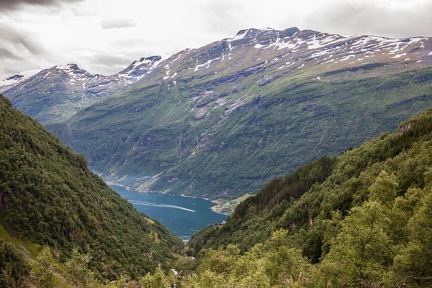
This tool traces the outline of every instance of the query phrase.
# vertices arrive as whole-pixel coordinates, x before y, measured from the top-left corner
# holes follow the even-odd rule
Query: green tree
[[[341,232],[332,240],[330,252],[326,256],[320,266],[320,270],[323,274],[325,279],[322,281],[328,285],[336,287],[368,287],[374,283],[380,283],[387,267],[393,259],[394,253],[392,243],[390,238],[387,234],[386,229],[390,221],[380,203],[373,201],[367,201],[362,206],[351,209],[350,214],[341,222]]]
[[[30,268],[27,264],[19,251],[11,244],[0,239],[0,287],[19,287],[24,281],[29,274]]]
[[[53,256],[49,247],[45,245],[39,254],[36,259],[36,262],[31,262],[32,270],[36,277],[36,280],[38,287],[45,288],[55,287],[54,275],[55,267],[55,260]]]
[[[157,267],[154,273],[153,274],[149,273],[145,274],[147,275],[141,278],[140,285],[141,283],[142,287],[151,288],[167,288],[171,287],[171,285],[168,279],[168,278],[160,267]]]
[[[301,256],[301,250],[293,248],[290,245],[287,230],[282,229],[273,232],[271,237],[263,246],[265,263],[264,261],[265,272],[270,282],[271,286],[289,287],[300,281],[303,281],[302,275],[306,274],[308,266],[307,261]]]
[[[94,273],[88,268],[88,264],[91,258],[88,254],[83,254],[79,253],[78,249],[74,247],[71,257],[66,263],[67,270],[71,278],[72,282],[78,285],[82,285],[84,287],[90,287],[95,284]]]
[[[386,171],[382,170],[378,176],[375,181],[369,188],[369,200],[378,202],[384,205],[390,205],[394,201],[398,187],[398,183],[397,178],[393,173],[389,175]]]
[[[209,270],[205,270],[205,271],[200,272],[193,276],[188,278],[187,282],[185,283],[185,287],[202,288],[206,288],[221,287],[230,288],[227,284],[227,280],[223,277],[214,272]]]
[[[219,274],[229,274],[231,271],[234,264],[240,257],[240,252],[239,248],[235,245],[230,244],[224,250],[221,246],[218,250],[209,249],[204,251],[205,255],[197,271],[212,271]]]
[[[269,287],[301,287],[306,285],[309,281],[308,274],[308,270],[310,266],[302,256],[300,250],[290,247],[288,232],[282,229],[273,232],[271,237],[263,243],[257,244],[244,254],[240,254],[237,246],[233,245],[228,245],[226,249],[208,250],[200,265],[196,275],[188,280],[186,287],[227,287],[243,288],[258,287],[262,288]]]
[[[394,258],[393,278],[402,283],[407,283],[413,287],[432,287],[432,191],[429,187],[429,193],[425,197],[419,210],[418,209],[410,220],[408,225],[409,233],[409,242],[399,255]]]

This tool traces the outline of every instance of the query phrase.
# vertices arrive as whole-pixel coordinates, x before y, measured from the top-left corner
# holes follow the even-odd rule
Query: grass
[[[1,238],[6,241],[12,243],[14,243],[14,241],[2,224],[0,222],[0,238]]]
[[[41,246],[37,244],[22,239],[18,239],[11,236],[2,224],[0,222],[0,238],[6,241],[7,242],[11,243],[18,249],[22,251],[26,255],[30,255],[34,260],[39,254]]]

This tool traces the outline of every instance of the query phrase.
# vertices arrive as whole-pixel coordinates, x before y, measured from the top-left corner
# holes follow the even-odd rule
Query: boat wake
[[[195,210],[194,210],[179,206],[166,204],[157,204],[145,201],[129,200],[129,201],[132,205],[143,206],[148,206],[166,208],[170,208],[182,210],[190,212],[195,212]]]

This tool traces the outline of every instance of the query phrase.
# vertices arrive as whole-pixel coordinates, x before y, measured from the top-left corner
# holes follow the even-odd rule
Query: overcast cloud
[[[241,29],[270,27],[281,30],[295,26],[301,29],[311,29],[323,32],[346,34],[367,34],[390,37],[432,36],[432,0],[313,0],[291,1],[269,0],[264,1],[250,0],[161,0],[155,1],[121,0],[0,0],[0,78],[22,71],[47,68],[58,64],[75,63],[92,73],[108,75],[119,72],[132,62],[140,57],[156,55],[168,56],[186,48],[196,48],[221,39],[234,36]]]
[[[64,3],[70,3],[82,1],[84,0],[0,0],[0,9],[3,10],[12,10],[17,9],[21,6],[26,5],[51,6],[55,6]]]

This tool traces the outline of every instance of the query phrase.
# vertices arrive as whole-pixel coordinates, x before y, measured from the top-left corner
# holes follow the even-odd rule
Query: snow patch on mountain
[[[207,63],[197,65],[194,70],[194,72],[198,71],[202,68],[204,67],[205,68],[209,68],[212,62],[216,60],[221,59],[220,57],[212,59],[211,59],[206,62]]]
[[[117,77],[123,79],[126,84],[132,84],[140,80],[147,75],[157,67],[160,63],[166,59],[161,56],[152,56],[150,57],[143,57],[135,61],[125,69],[117,74],[113,75],[113,77]]]
[[[40,72],[41,70],[37,69],[39,70],[29,70],[21,72],[17,74],[12,75],[0,80],[0,93],[2,93],[10,88],[15,86],[21,83],[36,74]]]
[[[77,64],[70,63],[66,64],[63,64],[57,65],[51,68],[54,69],[64,70],[70,72],[76,71],[80,69]]]

